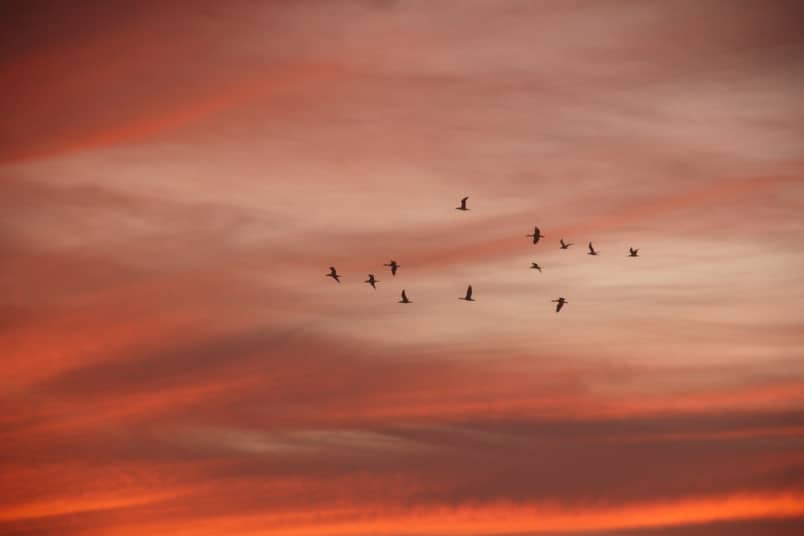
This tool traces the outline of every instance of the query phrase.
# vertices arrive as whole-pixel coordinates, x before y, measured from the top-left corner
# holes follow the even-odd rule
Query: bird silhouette
[[[564,297],[560,297],[557,299],[551,301],[557,303],[556,309],[556,313],[560,312],[561,309],[565,303],[568,303],[565,299]]]
[[[542,269],[537,263],[533,262],[531,264],[531,269],[535,269],[539,271],[541,274],[542,270]]]
[[[461,297],[457,298],[466,301],[475,301],[472,297],[472,287],[470,284],[467,289],[465,297]]]
[[[598,255],[598,253],[593,247],[592,243],[590,241],[588,245],[589,250],[588,255],[594,255],[592,256]]]
[[[383,266],[390,267],[392,275],[393,276],[395,276],[397,270],[400,266],[399,265],[395,260],[392,260],[388,263],[383,265]]]
[[[534,233],[532,234],[526,235],[526,237],[532,237],[533,239],[533,244],[537,244],[541,238],[545,237],[540,232],[539,226],[535,226],[534,229]]]
[[[369,279],[363,282],[370,284],[376,291],[376,288],[375,283],[381,282],[378,280],[376,280],[374,274],[369,274]]]
[[[466,203],[468,199],[468,195],[467,197],[463,197],[461,200],[461,203],[459,207],[456,207],[457,210],[462,210],[464,211],[471,210],[466,207]]]
[[[330,272],[324,275],[331,277],[337,282],[340,283],[339,277],[340,278],[341,277],[339,273],[338,275],[335,268],[331,266],[330,268]]]
[[[574,244],[570,243],[565,243],[563,239],[564,238],[560,239],[560,249],[567,249]]]
[[[401,292],[401,299],[398,303],[408,304],[409,303],[413,303],[407,298],[406,293],[404,289]]]
[[[629,248],[629,257],[638,257],[638,251],[640,250],[630,247]]]

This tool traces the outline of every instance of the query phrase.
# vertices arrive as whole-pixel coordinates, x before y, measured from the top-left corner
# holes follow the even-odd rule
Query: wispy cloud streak
[[[804,518],[804,308],[802,140],[804,75],[797,3],[596,2],[548,3],[312,2],[282,5],[240,2],[106,6],[15,10],[0,55],[0,76],[11,97],[0,104],[0,387],[0,533],[41,535],[392,535],[796,534]],[[535,225],[547,236],[535,247],[525,236]],[[339,285],[323,275],[332,264],[344,275]],[[561,294],[570,302],[558,315],[550,301]],[[471,282],[477,302],[457,301]],[[382,265],[393,257],[401,266],[395,277]],[[462,196],[470,196],[468,213],[453,210]],[[380,281],[375,290],[362,283],[370,272]],[[397,304],[402,287],[414,303]],[[588,240],[602,253],[585,255]],[[559,237],[576,245],[560,251]]]

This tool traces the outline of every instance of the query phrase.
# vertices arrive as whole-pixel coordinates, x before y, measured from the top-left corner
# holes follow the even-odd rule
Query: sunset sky
[[[798,0],[466,1],[389,0],[272,2],[199,0],[192,2],[6,2],[0,40],[0,534],[79,536],[700,536],[799,535],[804,533],[804,9]],[[536,224],[546,237],[536,246],[525,237]],[[395,278],[382,265],[392,258],[402,266]],[[343,275],[341,285],[324,276],[331,265]],[[477,302],[458,301],[471,283]],[[371,272],[380,280],[376,292],[363,282]],[[397,304],[403,287],[414,304]],[[468,195],[469,212],[453,210]],[[585,255],[590,239],[601,255]],[[558,295],[570,302],[557,315]],[[560,251],[559,237],[576,245]]]

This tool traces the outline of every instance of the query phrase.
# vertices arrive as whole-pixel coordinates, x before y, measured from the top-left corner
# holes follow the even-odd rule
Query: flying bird
[[[466,207],[466,203],[468,199],[468,195],[467,197],[463,197],[461,200],[461,203],[459,207],[456,207],[457,210],[464,210],[462,211],[471,210]]]
[[[540,232],[539,226],[535,226],[534,229],[534,233],[532,234],[526,235],[526,237],[532,237],[533,239],[533,244],[537,244],[541,238],[545,237]]]
[[[542,269],[537,263],[533,262],[531,264],[531,269],[535,269],[539,271],[541,274],[542,270]]]
[[[475,301],[472,297],[472,287],[470,284],[467,289],[465,297],[459,297],[458,299],[464,300],[465,301]]]
[[[557,299],[551,301],[557,303],[556,309],[556,313],[560,312],[561,309],[565,303],[568,303],[565,299],[564,297],[560,297]]]
[[[560,240],[560,249],[567,249],[574,244],[570,243],[564,243],[563,238],[561,239]]]
[[[395,260],[391,260],[389,263],[383,265],[383,266],[390,267],[392,274],[392,276],[395,276],[397,270],[400,266],[399,265]]]
[[[589,250],[588,254],[591,255],[598,255],[598,253],[593,247],[592,243],[590,241],[588,245]]]
[[[639,249],[634,249],[636,248],[629,247],[629,257],[638,257],[638,253]]]
[[[376,288],[375,283],[380,282],[379,280],[376,280],[374,274],[369,274],[369,279],[363,282],[370,284],[376,291]]]
[[[340,278],[341,277],[339,273],[338,275],[335,268],[331,266],[330,268],[330,272],[327,274],[325,274],[326,276],[331,277],[337,282],[340,283],[339,277]]]
[[[413,303],[407,298],[406,293],[404,289],[401,292],[401,299],[398,303],[408,304],[409,303]]]

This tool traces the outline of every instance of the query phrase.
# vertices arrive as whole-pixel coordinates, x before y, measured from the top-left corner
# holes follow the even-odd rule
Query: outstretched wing
[[[470,284],[467,289],[466,296],[464,297],[468,300],[471,299],[472,295],[472,287]]]

